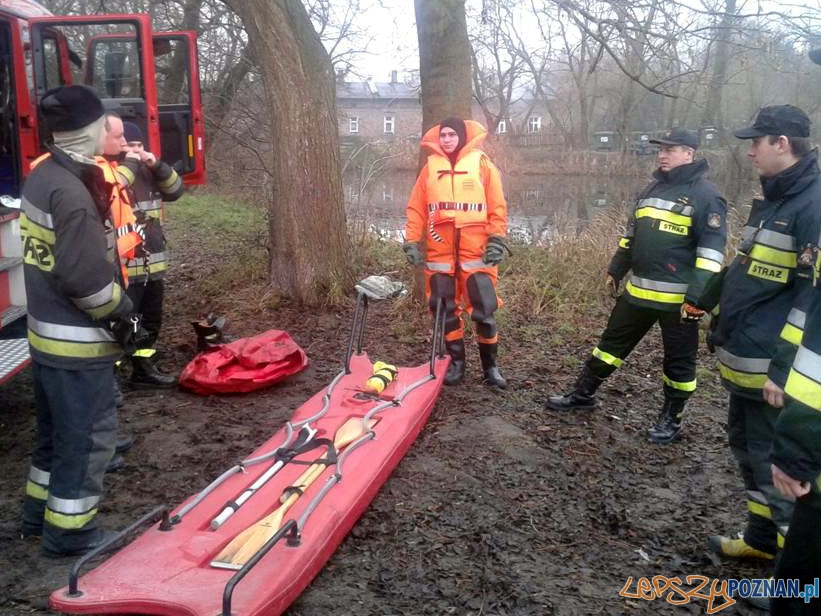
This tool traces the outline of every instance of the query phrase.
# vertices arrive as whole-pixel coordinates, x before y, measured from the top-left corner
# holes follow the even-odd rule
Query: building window
[[[528,133],[537,133],[541,131],[541,127],[542,119],[540,116],[530,116],[528,123]]]
[[[504,134],[507,132],[506,127],[506,120],[503,119],[498,122],[496,132],[498,134]]]
[[[349,134],[355,134],[359,133],[359,117],[349,117]]]
[[[385,115],[384,118],[384,134],[394,134],[395,130],[395,117],[392,115]]]

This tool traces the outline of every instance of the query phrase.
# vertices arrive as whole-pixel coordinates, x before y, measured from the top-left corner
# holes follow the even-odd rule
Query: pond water
[[[649,178],[565,176],[553,175],[506,175],[502,176],[509,213],[509,239],[519,243],[545,243],[559,230],[566,231],[581,230],[599,213],[631,201],[648,182]],[[417,175],[411,171],[390,171],[365,181],[355,172],[346,175],[344,186],[348,219],[355,227],[372,231],[387,239],[403,242],[406,204]]]

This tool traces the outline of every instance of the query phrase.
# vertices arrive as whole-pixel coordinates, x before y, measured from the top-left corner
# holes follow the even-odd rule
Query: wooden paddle
[[[270,514],[238,534],[211,562],[211,566],[219,568],[239,569],[278,531],[287,512],[306,490],[326,470],[326,464],[317,463],[310,466],[291,487],[299,490],[285,489],[280,498],[280,506]],[[334,438],[334,448],[338,452],[365,434],[368,430],[363,430],[362,418],[355,417],[346,421],[337,431]],[[367,425],[369,430],[377,421],[372,418]]]

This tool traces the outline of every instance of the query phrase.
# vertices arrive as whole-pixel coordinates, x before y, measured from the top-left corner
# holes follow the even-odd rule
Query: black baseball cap
[[[775,105],[761,108],[752,126],[741,129],[735,132],[735,136],[740,139],[750,139],[768,135],[807,138],[810,134],[810,119],[804,111],[792,105]]]
[[[696,132],[682,128],[674,127],[666,131],[661,138],[654,139],[650,139],[648,143],[663,145],[678,145],[690,147],[694,150],[698,148],[699,140]]]
[[[808,55],[811,60],[815,63],[821,65],[821,48],[817,49],[815,49],[810,51]]]

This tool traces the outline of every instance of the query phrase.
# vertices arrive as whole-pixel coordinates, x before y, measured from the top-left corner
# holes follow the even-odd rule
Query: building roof
[[[366,81],[344,82],[337,82],[336,87],[337,99],[363,99],[367,100],[382,99],[393,99],[418,100],[420,95],[419,87],[407,85],[403,82],[375,82],[371,80]]]

